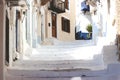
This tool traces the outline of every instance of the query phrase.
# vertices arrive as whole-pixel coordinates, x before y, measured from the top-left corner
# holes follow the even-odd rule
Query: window
[[[70,20],[66,19],[67,18],[62,17],[62,30],[66,32],[70,33]]]
[[[65,9],[68,9],[69,11],[69,1],[67,0],[65,0]]]

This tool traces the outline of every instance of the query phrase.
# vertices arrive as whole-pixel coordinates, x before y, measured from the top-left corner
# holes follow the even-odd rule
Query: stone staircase
[[[90,49],[88,46],[88,50],[83,50],[86,48],[81,49],[81,48],[76,51],[76,53],[74,49],[69,49],[65,51],[66,50],[59,50],[58,48],[50,49],[51,48],[47,49],[38,49],[38,51],[34,50],[33,49],[33,54],[31,54],[27,60],[19,60],[13,63],[13,67],[16,68],[24,69],[28,70],[27,69],[48,70],[62,70],[79,69],[83,69],[98,70],[103,69],[105,68],[103,60],[103,58],[102,54],[93,52],[92,47]],[[96,47],[93,46],[94,50],[97,50]],[[45,51],[47,50],[48,52]]]
[[[80,40],[82,41],[66,42],[55,42],[58,44],[52,45],[42,45],[37,48],[36,48],[32,50],[32,54],[28,56],[27,55],[27,59],[23,59],[25,58],[19,60],[15,62],[13,62],[13,67],[16,68],[24,69],[47,70],[63,70],[80,69],[96,70],[100,70],[105,68],[105,66],[103,60],[102,50],[102,46],[99,45],[99,46],[94,45],[93,41],[92,40],[88,40],[84,41]]]
[[[13,68],[17,69],[26,70],[31,70],[29,69],[34,70],[71,70],[80,69],[95,70],[101,70],[106,68],[101,60],[101,62],[96,62],[95,60],[91,60],[90,62],[90,60],[86,61],[76,60],[64,60],[50,61],[52,60],[46,61],[41,60],[43,61],[39,60],[35,61],[30,60],[32,61],[28,60],[30,61],[22,60],[24,61],[18,61],[13,64]]]
[[[120,64],[110,64],[107,69],[94,71],[89,70],[85,69],[68,70],[53,70],[55,71],[51,70],[27,70],[11,68],[7,68],[6,73],[6,80],[120,80]]]
[[[68,41],[61,41],[54,38],[50,41],[53,41],[53,44],[56,45],[62,46],[63,45],[71,45],[80,46],[93,45],[95,43],[94,40],[90,39],[92,40],[80,40]]]
[[[102,46],[100,45],[95,45],[94,41],[92,40],[78,40],[70,42],[66,42],[58,41],[59,40],[54,39],[54,45],[40,45],[39,47],[32,50],[32,54],[29,57],[30,60],[90,60],[94,59],[94,57],[101,54],[102,56]]]
[[[50,47],[46,46],[48,47],[43,47],[35,49],[33,49],[33,53],[31,54],[29,58],[32,60],[92,60],[93,59],[95,55],[99,55],[101,52],[99,51],[102,51],[96,48],[98,47],[94,46],[82,47],[76,47],[70,46],[72,47],[68,46],[70,47],[62,46],[64,47],[58,46],[51,46],[53,47],[49,46]]]
[[[78,77],[82,78],[77,80],[83,80],[81,79],[89,77],[89,79],[84,79],[87,80],[107,80],[106,77],[108,77],[112,75],[119,75],[120,73],[120,64],[116,59],[116,49],[115,45],[111,46],[104,46],[104,50],[102,45],[104,41],[100,40],[99,39],[97,45],[90,44],[86,46],[82,46],[77,43],[81,43],[78,41],[76,42],[71,44],[71,46],[69,43],[65,43],[69,45],[62,44],[50,45],[46,46],[44,45],[32,50],[32,53],[29,57],[28,55],[28,59],[24,59],[18,60],[14,62],[12,67],[8,67],[6,71],[7,75],[6,76],[6,80],[15,80],[13,79],[22,80],[73,80],[72,77]],[[96,79],[90,78],[91,77],[97,77]],[[104,79],[100,79],[104,77],[106,78]],[[111,78],[107,79],[109,80]],[[89,44],[89,41],[88,42]],[[87,45],[87,42],[86,43]]]

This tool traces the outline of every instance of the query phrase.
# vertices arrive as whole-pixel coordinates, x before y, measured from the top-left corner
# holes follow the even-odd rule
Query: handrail
[[[64,3],[58,3],[58,7],[60,4],[60,7],[58,8],[63,9],[61,8],[65,9],[65,7]]]

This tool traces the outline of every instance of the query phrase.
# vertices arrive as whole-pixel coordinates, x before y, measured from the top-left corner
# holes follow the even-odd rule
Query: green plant
[[[92,25],[90,24],[88,24],[86,28],[86,30],[90,33],[92,33]]]
[[[87,38],[90,38],[91,35],[89,34],[87,34]]]

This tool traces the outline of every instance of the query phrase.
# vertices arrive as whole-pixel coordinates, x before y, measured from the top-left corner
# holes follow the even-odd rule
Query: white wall
[[[114,43],[116,38],[117,31],[116,22],[114,25],[112,24],[116,17],[116,11],[115,7],[116,9],[115,5],[116,7],[115,1],[117,0],[110,0],[110,13],[106,15],[108,16],[107,21],[107,39],[109,43]],[[107,8],[108,8],[108,7],[107,6]]]

